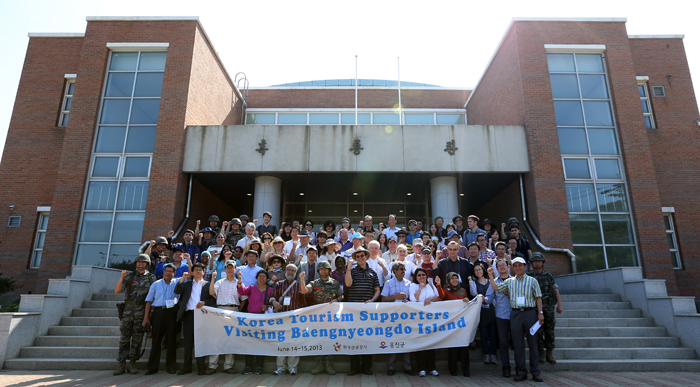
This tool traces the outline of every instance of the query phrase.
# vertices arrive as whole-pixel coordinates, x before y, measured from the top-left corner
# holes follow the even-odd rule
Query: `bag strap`
[[[288,291],[292,289],[291,288],[297,283],[296,279],[292,284],[291,283],[283,293],[281,296],[281,298],[284,298]]]

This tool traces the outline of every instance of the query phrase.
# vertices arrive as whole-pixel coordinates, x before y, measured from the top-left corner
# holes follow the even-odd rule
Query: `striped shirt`
[[[352,284],[348,289],[348,302],[366,302],[374,297],[375,288],[379,288],[379,280],[376,272],[367,265],[365,270],[358,265],[352,268],[351,271]]]
[[[498,284],[498,289],[499,293],[503,293],[508,290],[511,308],[515,309],[521,307],[528,308],[532,308],[536,307],[536,298],[540,298],[542,296],[538,281],[532,277],[523,274],[522,280],[515,276],[507,279],[503,282]],[[524,297],[524,306],[517,306],[517,301],[518,297]]]
[[[296,281],[290,282],[285,279],[277,281],[273,286],[275,290],[275,297],[278,303],[283,306],[283,311],[288,311],[303,308],[307,306],[305,296],[301,292],[300,282]],[[284,299],[285,297],[290,297],[290,305],[286,306],[284,304]],[[288,292],[287,289],[293,284],[292,288]],[[282,297],[286,290],[286,295]]]

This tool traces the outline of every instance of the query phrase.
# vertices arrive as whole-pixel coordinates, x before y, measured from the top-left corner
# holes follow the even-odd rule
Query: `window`
[[[10,216],[8,220],[8,227],[19,227],[21,223],[21,216]]]
[[[603,55],[587,53],[548,53],[548,61],[552,94],[564,176],[572,239],[578,271],[589,271],[624,266],[638,266],[636,244],[616,131]]]
[[[638,83],[638,89],[642,107],[643,117],[644,115],[645,124],[647,129],[655,129],[655,124],[653,116],[651,102],[650,102],[648,90],[646,82],[642,83]]]
[[[63,127],[67,126],[72,99],[74,92],[75,82],[75,78],[67,80],[62,103],[61,107],[61,111],[59,119],[59,126]]]
[[[667,238],[669,246],[671,259],[674,269],[680,269],[682,268],[678,246],[673,218],[673,213],[663,213]]]
[[[336,111],[321,109],[320,111],[308,112],[301,111],[289,112],[250,112],[246,114],[245,124],[252,125],[354,125],[356,117],[354,109],[344,109],[344,111]],[[458,109],[445,109],[440,113],[415,109],[404,113],[404,125],[464,125],[466,121],[466,115]],[[400,115],[395,111],[385,110],[381,112],[373,112],[364,109],[357,114],[357,125],[400,125]],[[116,125],[125,123],[128,115],[128,104],[121,106],[118,102],[110,101],[109,106],[110,115],[104,117],[104,122],[108,122]],[[116,146],[120,145],[111,141],[107,141],[103,144],[99,144],[100,147]]]
[[[97,130],[76,252],[75,264],[117,268],[129,268],[141,242],[149,184],[152,156],[155,145],[158,117],[167,52],[112,52],[110,58]]]
[[[44,213],[39,213],[39,220],[37,225],[37,229],[30,267],[33,268],[39,268],[43,252],[44,241],[49,218],[49,213],[48,212]]]

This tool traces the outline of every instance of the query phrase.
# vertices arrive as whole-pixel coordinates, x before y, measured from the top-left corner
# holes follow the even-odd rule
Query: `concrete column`
[[[445,220],[445,224],[452,221],[451,220],[454,216],[458,215],[459,210],[458,201],[457,178],[450,176],[441,176],[430,179],[431,189],[431,212],[433,219],[438,216],[442,216]],[[432,223],[431,219],[428,223]]]
[[[263,212],[270,212],[273,217],[270,223],[276,225],[279,229],[281,214],[281,189],[282,181],[280,178],[269,176],[260,176],[255,178],[254,199],[253,217],[250,220],[258,219],[258,225],[263,224]]]

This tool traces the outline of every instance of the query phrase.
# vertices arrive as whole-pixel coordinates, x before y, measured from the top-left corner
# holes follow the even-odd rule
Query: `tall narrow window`
[[[589,271],[624,266],[638,266],[636,245],[621,156],[619,149],[603,55],[587,53],[552,53],[547,56],[564,176],[572,239],[578,271]]]
[[[61,111],[59,119],[59,126],[63,127],[67,126],[73,96],[75,84],[75,78],[67,80],[62,103],[61,107]]]
[[[638,90],[641,102],[643,115],[644,116],[645,124],[647,129],[652,129],[656,128],[656,127],[653,115],[651,103],[649,98],[649,94],[646,82],[639,82],[638,85]]]
[[[30,268],[39,268],[43,252],[44,241],[49,218],[49,213],[48,212],[44,213],[40,213],[37,228],[31,262]]]
[[[125,269],[133,267],[132,261],[137,255],[142,236],[149,185],[152,155],[154,150],[158,117],[166,57],[166,52],[112,52],[110,57],[88,180],[75,260],[77,265],[90,265]]]
[[[673,213],[663,213],[667,238],[670,251],[671,260],[673,265],[674,269],[682,269],[680,255],[677,242],[673,217]]]

